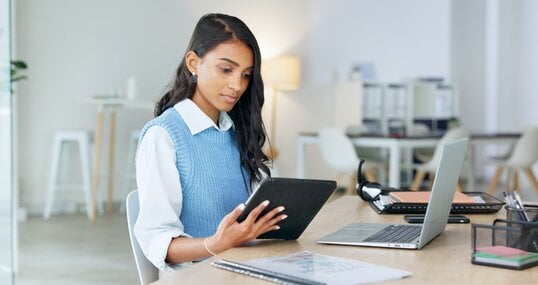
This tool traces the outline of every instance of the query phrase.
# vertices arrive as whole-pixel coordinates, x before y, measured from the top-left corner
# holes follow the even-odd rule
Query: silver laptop
[[[416,249],[420,249],[444,231],[449,217],[451,206],[457,183],[463,164],[469,139],[465,138],[457,141],[447,143],[443,149],[440,162],[437,169],[433,186],[425,216],[423,225],[407,224],[386,224],[364,223],[352,223],[341,229],[318,240],[317,243],[328,244],[351,245],[363,246],[382,247]]]

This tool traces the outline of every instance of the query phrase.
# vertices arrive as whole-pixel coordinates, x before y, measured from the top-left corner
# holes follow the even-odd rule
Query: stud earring
[[[192,84],[196,84],[197,82],[197,76],[195,72],[193,72],[190,78],[190,83]]]

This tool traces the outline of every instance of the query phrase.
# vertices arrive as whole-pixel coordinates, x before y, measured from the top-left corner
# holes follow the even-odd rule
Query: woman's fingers
[[[269,231],[274,230],[278,230],[279,228],[278,223],[288,217],[286,215],[281,213],[286,209],[282,206],[275,208],[268,212],[258,219],[254,225],[253,229],[255,232],[255,238],[262,234]]]
[[[267,200],[266,200],[262,202],[250,212],[245,221],[246,221],[249,223],[253,224],[257,221],[258,217],[262,212],[269,204],[270,202]]]
[[[261,224],[265,224],[269,221],[270,221],[276,217],[277,217],[277,215],[285,210],[285,207],[281,206],[279,207],[277,207],[266,213],[263,217],[259,218],[257,222],[255,223]]]
[[[225,216],[221,222],[221,224],[223,223],[227,226],[231,225],[236,222],[237,218],[240,216],[243,211],[245,207],[244,203],[240,204],[231,212]]]
[[[232,211],[231,215],[231,219],[235,220],[234,221],[238,218],[245,208],[245,204],[241,203]]]
[[[243,203],[237,207],[224,218],[218,231],[222,233],[228,232],[230,234],[219,235],[221,236],[236,237],[229,239],[230,244],[238,245],[250,240],[257,238],[260,235],[266,232],[279,229],[277,223],[288,217],[284,214],[281,213],[286,209],[282,206],[277,207],[260,216],[270,203],[267,199],[258,205],[250,212],[245,220],[240,223],[237,223],[237,219],[241,214],[245,207]]]
[[[277,215],[275,216],[267,222],[262,225],[261,224],[260,230],[257,236],[258,236],[267,232],[280,229],[280,226],[277,224],[281,221],[287,218],[288,216],[285,214],[280,214],[282,215]]]
[[[253,230],[257,232],[261,229],[265,229],[268,225],[272,226],[276,222],[271,222],[277,215],[286,209],[282,206],[276,207],[261,216],[260,215],[263,211],[269,204],[269,201],[266,200],[258,205],[257,207],[253,209],[246,219],[247,225],[249,224],[253,226]],[[277,222],[282,219],[276,219]]]

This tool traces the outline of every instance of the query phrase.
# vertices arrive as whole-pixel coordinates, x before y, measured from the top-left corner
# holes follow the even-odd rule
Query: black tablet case
[[[505,203],[501,200],[489,194],[481,192],[461,192],[471,197],[476,196],[481,197],[486,203],[464,203],[452,204],[450,214],[482,214],[495,213],[499,211]],[[369,202],[370,206],[377,212],[380,214],[425,214],[427,207],[427,203],[414,203],[396,202],[380,210],[373,202]]]
[[[328,180],[303,179],[291,178],[279,178],[268,178],[262,181],[257,189],[249,199],[243,212],[238,219],[239,222],[243,221],[251,210],[265,200],[269,200],[270,204],[267,206],[259,217],[276,207],[285,206],[284,214],[288,215],[287,218],[278,223],[281,229],[264,233],[257,239],[277,239],[294,240],[299,237],[334,191],[337,185],[336,181]]]

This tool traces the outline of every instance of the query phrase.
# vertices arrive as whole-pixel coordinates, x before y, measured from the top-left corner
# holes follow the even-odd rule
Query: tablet
[[[243,221],[253,209],[266,199],[271,202],[260,215],[260,217],[276,207],[281,206],[285,207],[284,213],[289,216],[287,218],[278,223],[281,229],[268,232],[258,237],[258,239],[277,239],[294,240],[299,237],[334,191],[337,185],[336,181],[328,180],[300,179],[294,178],[268,178],[263,180],[255,191],[247,201],[245,208],[237,220],[239,222]]]

